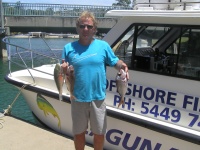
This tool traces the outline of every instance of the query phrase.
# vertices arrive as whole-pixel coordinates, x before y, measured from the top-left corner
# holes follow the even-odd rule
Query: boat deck
[[[4,150],[20,150],[24,149],[33,150],[46,150],[44,149],[53,150],[58,150],[56,149],[63,150],[75,150],[73,141],[71,138],[61,135],[49,130],[38,127],[34,125],[18,119],[11,116],[6,116],[4,117],[0,117],[0,141],[1,149]],[[85,150],[92,150],[93,148],[87,145],[86,144]]]

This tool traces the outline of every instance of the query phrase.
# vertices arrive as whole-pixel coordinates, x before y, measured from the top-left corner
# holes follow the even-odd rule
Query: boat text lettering
[[[182,125],[186,127],[192,128],[198,130],[200,130],[200,114],[199,116],[200,108],[200,102],[199,97],[180,93],[172,91],[162,90],[164,89],[158,89],[150,87],[128,83],[128,86],[126,95],[124,99],[125,105],[121,105],[120,108],[121,109],[127,110],[135,113],[145,115],[149,117]],[[108,96],[110,91],[111,95],[113,98],[113,106],[117,107],[121,99],[119,95],[116,91],[116,84],[115,80],[107,80],[107,90]],[[188,111],[183,111],[186,110]]]

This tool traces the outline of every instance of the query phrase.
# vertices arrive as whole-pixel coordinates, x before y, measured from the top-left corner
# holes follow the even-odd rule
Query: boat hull
[[[158,120],[152,117],[139,114],[140,111],[132,111],[128,110],[127,100],[125,100],[126,104],[124,108],[117,108],[117,100],[113,97],[117,97],[115,87],[113,76],[113,68],[107,67],[107,83],[108,81],[107,90],[106,102],[107,106],[107,132],[105,138],[105,149],[112,149],[116,150],[129,149],[145,149],[152,150],[150,149],[159,150],[163,149],[166,150],[173,150],[177,149],[186,150],[195,150],[199,148],[199,135],[192,134],[188,129],[180,126],[174,125],[169,122],[165,122],[161,120]],[[52,73],[55,65],[44,65],[34,69],[38,70],[36,71],[31,69],[30,72],[34,77],[34,84],[32,78],[27,70],[20,70],[6,76],[5,80],[20,89],[27,103],[31,110],[40,121],[50,128],[62,134],[73,137],[72,129],[71,110],[70,96],[65,85],[63,87],[63,100],[59,101],[59,94],[56,87]],[[143,80],[148,85],[148,81],[151,77],[151,75],[139,74],[138,72],[134,72],[134,79],[129,79],[129,89],[131,83],[138,84],[133,82],[136,78],[138,82],[141,76],[141,85]],[[89,126],[86,136],[86,142],[92,144],[93,142],[93,135],[91,132]],[[45,74],[39,71],[45,71],[50,74]],[[133,102],[138,102],[135,96]],[[131,71],[129,75],[133,76]],[[126,95],[126,97],[130,97],[130,95]],[[141,99],[140,101],[146,102]],[[137,108],[140,106],[138,103]]]
[[[108,126],[106,136],[105,144],[104,149],[113,149],[117,150],[128,149],[153,149],[158,150],[162,149],[169,150],[174,149],[189,150],[187,149],[195,150],[199,148],[199,145],[194,143],[188,142],[184,140],[165,134],[159,132],[152,129],[147,128],[143,126],[143,124],[135,122],[136,123],[127,122],[125,118],[117,118],[112,114],[117,113],[115,109],[108,106],[108,117],[107,115]],[[46,96],[36,92],[27,90],[23,90],[22,93],[25,98],[27,103],[30,108],[40,121],[41,121],[46,125],[52,129],[62,134],[72,137],[73,135],[72,131],[71,110],[71,105],[69,101],[60,101],[57,99]],[[92,144],[93,139],[93,135],[89,129],[86,134],[86,139],[88,143]]]

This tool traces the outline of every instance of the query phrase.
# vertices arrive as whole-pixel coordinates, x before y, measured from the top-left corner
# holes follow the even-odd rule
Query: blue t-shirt
[[[94,100],[101,100],[105,99],[106,93],[106,64],[107,64],[111,66],[117,65],[116,64],[119,59],[114,54],[111,48],[107,42],[101,40],[95,39],[94,39],[92,43],[88,46],[84,46],[82,45],[77,41],[70,43],[66,44],[63,51],[62,55],[62,59],[63,59],[71,65],[73,65],[74,69],[75,81],[74,89],[74,93],[73,93],[76,98],[76,101],[85,102],[90,102]]]

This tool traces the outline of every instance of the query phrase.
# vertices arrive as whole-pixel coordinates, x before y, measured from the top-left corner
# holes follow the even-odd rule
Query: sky
[[[112,6],[112,4],[118,2],[115,0],[2,0],[2,2],[8,2],[15,3],[19,1],[22,3],[41,3],[56,4],[70,4],[85,5],[97,5],[108,6]]]

